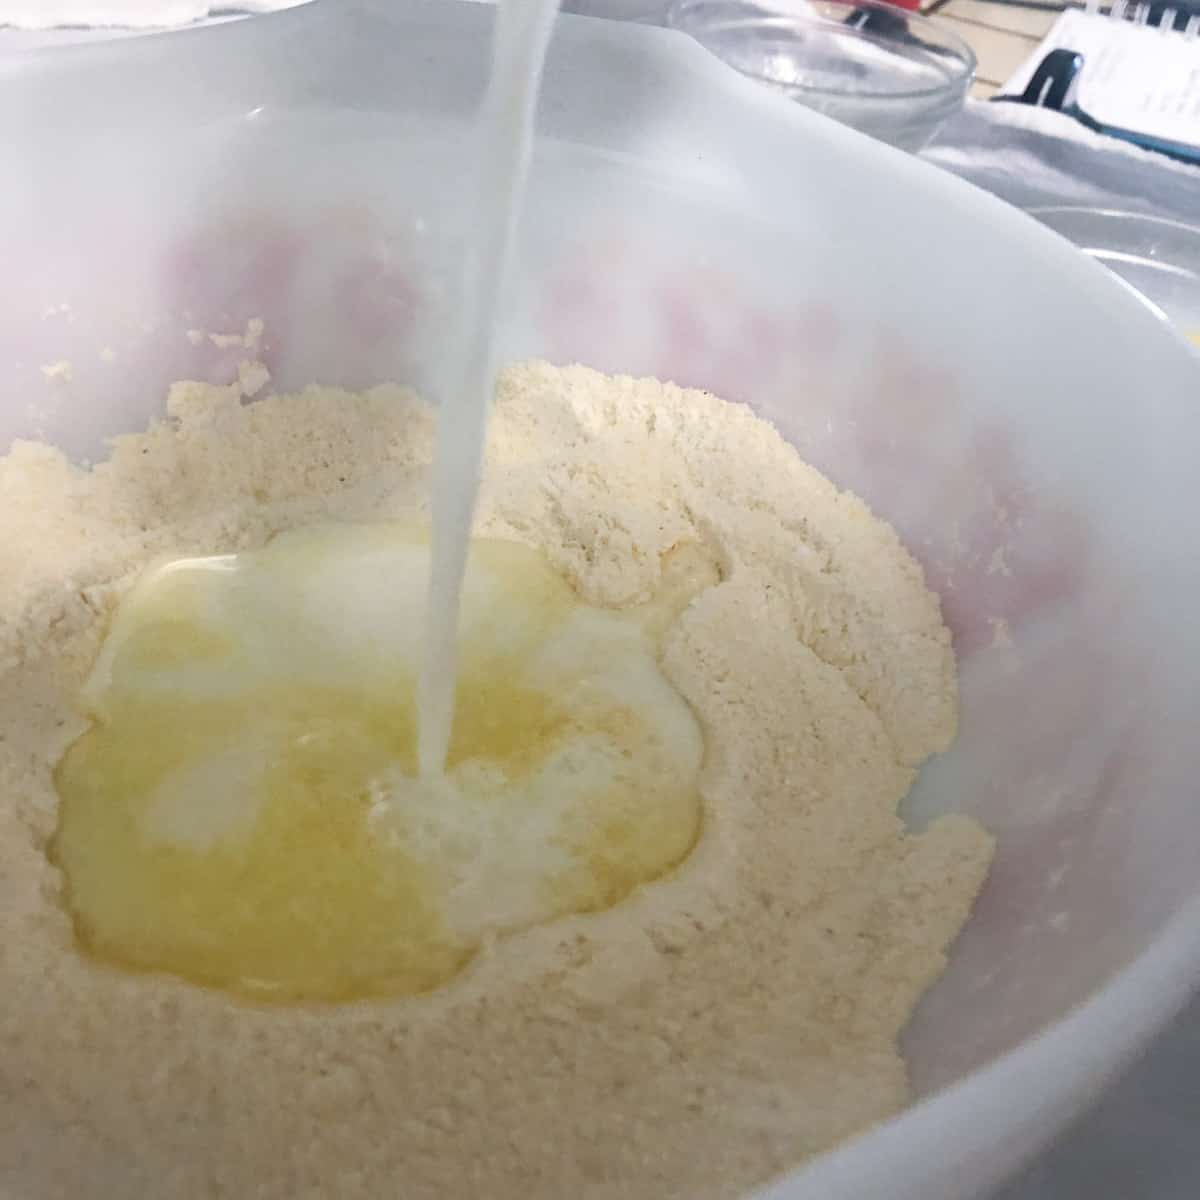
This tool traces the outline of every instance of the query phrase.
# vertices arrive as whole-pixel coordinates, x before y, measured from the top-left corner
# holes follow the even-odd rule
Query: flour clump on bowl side
[[[499,383],[475,534],[535,546],[586,606],[623,611],[648,602],[663,585],[663,563],[678,546],[701,547],[716,573],[662,633],[659,668],[693,712],[703,737],[698,840],[679,865],[610,905],[489,937],[451,979],[419,994],[341,1004],[259,1005],[161,973],[126,972],[80,952],[63,874],[47,858],[60,818],[53,769],[86,727],[76,703],[118,603],[153,562],[258,549],[282,533],[328,522],[425,521],[431,413],[413,393],[391,385],[356,394],[321,387],[244,404],[239,386],[175,385],[162,424],[115,440],[109,460],[84,470],[47,445],[19,442],[0,464],[0,567],[8,584],[0,604],[0,1089],[0,1181],[31,1194],[112,1194],[378,1197],[400,1178],[410,1199],[484,1191],[492,1197],[733,1197],[903,1106],[906,1074],[895,1042],[919,997],[936,978],[987,872],[992,840],[974,821],[952,815],[908,835],[896,814],[921,762],[953,741],[958,700],[954,655],[936,598],[892,529],[810,467],[751,410],[672,385],[532,362],[508,368]],[[8,1167],[53,1132],[55,1152]]]

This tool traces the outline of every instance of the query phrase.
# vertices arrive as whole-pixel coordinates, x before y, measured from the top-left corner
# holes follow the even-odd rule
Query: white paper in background
[[[28,30],[45,30],[57,28],[127,28],[136,29],[167,28],[191,23],[217,14],[265,12],[291,7],[306,0],[0,0],[0,27]]]
[[[1018,96],[1025,88],[1040,62],[1051,50],[1062,48],[1077,52],[1085,58],[1075,97],[1080,107],[1099,122],[1184,143],[1200,145],[1200,39],[1192,28],[1187,33],[1119,20],[1071,8],[1062,14],[1031,56],[1005,84],[1001,93]]]

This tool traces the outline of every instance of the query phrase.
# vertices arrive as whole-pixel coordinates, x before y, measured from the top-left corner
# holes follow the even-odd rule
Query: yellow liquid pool
[[[62,806],[50,856],[61,867],[80,945],[95,958],[122,968],[159,971],[263,1001],[335,1001],[427,991],[454,977],[488,935],[609,906],[680,863],[697,839],[700,817],[697,783],[704,747],[693,714],[657,668],[657,636],[693,595],[717,579],[710,561],[694,546],[674,552],[655,603],[621,614],[586,608],[537,551],[512,542],[474,541],[464,591],[455,715],[445,774],[433,780],[416,777],[414,700],[429,552],[424,539],[404,526],[327,526],[285,535],[256,553],[173,563],[149,572],[122,603],[81,700],[92,727],[71,746],[55,772]]]

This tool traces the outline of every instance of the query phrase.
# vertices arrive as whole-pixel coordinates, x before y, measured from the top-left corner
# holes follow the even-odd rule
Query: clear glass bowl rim
[[[968,43],[952,30],[921,14],[881,0],[813,0],[814,6],[855,11],[879,11],[903,17],[910,31],[919,38],[923,35],[960,65],[962,71],[933,87],[901,90],[876,91],[778,82],[726,63],[742,74],[793,95],[836,97],[866,102],[927,98],[943,94],[949,98],[965,93],[975,75],[978,59]],[[761,11],[761,15],[738,15],[738,3],[730,4],[730,12],[722,17],[719,0],[673,0],[666,13],[667,26],[688,34],[718,57],[723,57],[708,44],[708,35],[737,29],[786,30],[827,28],[832,32],[845,32],[846,26],[817,14]],[[706,9],[714,10],[706,19],[697,20],[698,13]],[[874,44],[887,48],[886,40]],[[746,0],[746,9],[755,6]]]

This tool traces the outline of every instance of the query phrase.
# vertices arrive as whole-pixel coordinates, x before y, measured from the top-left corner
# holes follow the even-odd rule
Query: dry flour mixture
[[[124,971],[79,950],[65,877],[50,861],[61,817],[53,770],[86,727],[77,704],[117,605],[149,565],[172,557],[255,550],[285,532],[328,522],[425,521],[431,414],[413,394],[391,386],[356,395],[322,387],[244,404],[242,390],[187,383],[172,388],[164,423],[114,442],[109,460],[82,470],[49,446],[20,442],[0,464],[0,1017],[0,1195],[18,1197],[426,1198],[471,1195],[527,1200],[733,1197],[903,1105],[906,1073],[895,1042],[918,998],[937,976],[988,869],[991,838],[969,819],[947,816],[913,837],[895,815],[921,761],[954,738],[957,682],[950,638],[919,568],[888,526],[813,470],[750,410],[666,384],[532,362],[508,369],[500,381],[476,534],[536,547],[583,605],[624,612],[652,602],[679,547],[698,548],[712,568],[660,632],[658,669],[690,709],[703,740],[695,843],[682,861],[612,903],[483,934],[432,990],[351,1002],[260,1005],[162,973]]]

